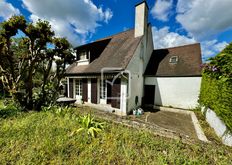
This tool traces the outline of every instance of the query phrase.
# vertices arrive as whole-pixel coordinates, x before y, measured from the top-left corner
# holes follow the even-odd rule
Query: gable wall
[[[151,25],[149,25],[147,35],[145,39],[144,37],[144,43],[145,43],[144,47],[144,51],[143,62],[144,63],[143,66],[143,73],[144,73],[149,62],[149,61],[154,49],[153,37],[152,32]],[[146,44],[146,48],[145,46]]]
[[[128,113],[134,108],[141,106],[142,102],[143,94],[144,83],[144,79],[143,75],[145,71],[147,65],[154,48],[153,45],[152,34],[151,27],[150,24],[146,35],[144,35],[142,40],[135,52],[133,57],[127,67],[127,70],[129,70],[131,74],[130,82],[130,96],[127,100],[127,111]],[[138,97],[138,104],[135,103],[136,97]]]

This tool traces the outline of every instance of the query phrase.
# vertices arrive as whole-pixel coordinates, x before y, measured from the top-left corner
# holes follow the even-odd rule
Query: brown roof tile
[[[99,57],[94,60],[88,65],[83,66],[79,66],[78,67],[76,63],[74,63],[66,69],[66,74],[68,75],[81,74],[100,73],[102,68],[107,67],[115,67],[125,69],[133,56],[134,53],[137,47],[140,42],[142,37],[140,37],[134,38],[134,30],[130,30],[105,38],[106,39],[111,39]],[[100,42],[105,40],[104,39],[96,41],[96,42]],[[87,44],[90,45],[92,44]]]
[[[197,76],[201,75],[201,70],[200,66],[202,62],[201,57],[201,52],[200,45],[201,44],[198,43],[194,44],[176,47],[171,48],[154,50],[147,67],[145,73],[146,76]],[[178,60],[177,64],[173,64],[169,62],[169,61],[172,56],[178,56]]]

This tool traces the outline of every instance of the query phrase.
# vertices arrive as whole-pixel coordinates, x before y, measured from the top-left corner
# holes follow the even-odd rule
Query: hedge
[[[212,109],[225,124],[230,132],[232,132],[232,84],[228,82],[223,82],[213,79],[206,75],[203,75],[202,80],[200,96],[200,104],[204,105],[204,106],[209,108]]]
[[[210,62],[203,65],[202,80],[201,89],[199,98],[199,102],[200,104],[213,110],[218,116],[225,124],[230,132],[232,132],[232,43],[230,43],[223,51],[216,56],[210,59]]]

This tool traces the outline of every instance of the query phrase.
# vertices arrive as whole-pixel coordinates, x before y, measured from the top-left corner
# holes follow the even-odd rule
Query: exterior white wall
[[[135,53],[129,64],[127,68],[127,70],[129,70],[131,74],[130,81],[130,91],[127,92],[130,92],[130,96],[127,100],[127,111],[128,113],[134,108],[141,105],[141,101],[143,94],[143,60],[140,58],[141,54],[141,42],[140,44],[135,52]],[[137,105],[135,103],[135,99],[137,95],[139,101]]]
[[[153,45],[152,35],[151,26],[149,26],[147,31],[142,40],[138,46],[133,56],[133,57],[127,67],[127,70],[130,71],[131,75],[130,82],[131,80],[130,93],[130,98],[127,99],[128,101],[127,111],[128,113],[133,109],[139,106],[141,106],[144,92],[143,90],[144,86],[144,78],[143,73],[144,75],[145,70],[150,58],[154,48]],[[138,103],[136,106],[135,101],[136,95],[138,98]]]
[[[77,61],[77,65],[88,65],[89,63],[89,59],[84,59],[86,60],[81,60]]]
[[[200,92],[201,78],[202,77],[146,77],[145,80],[145,85],[155,85],[155,105],[168,106],[176,107],[177,108],[190,109],[195,108],[198,104],[198,97]]]
[[[143,40],[144,46],[143,63],[143,72],[145,72],[147,65],[153,52],[154,48],[153,38],[151,25],[149,25],[147,31],[146,36]]]
[[[147,27],[147,20],[148,10],[145,2],[143,3],[139,4],[141,5],[136,6],[135,11],[135,37],[138,37],[144,35],[145,32]]]
[[[227,128],[222,120],[220,120],[220,119],[213,110],[209,109],[210,108],[204,109],[206,108],[202,107],[202,113],[205,113],[205,116],[206,120],[209,124],[215,131],[215,132],[218,136],[222,138],[222,142],[227,145],[232,146],[232,134],[228,132],[227,133]]]

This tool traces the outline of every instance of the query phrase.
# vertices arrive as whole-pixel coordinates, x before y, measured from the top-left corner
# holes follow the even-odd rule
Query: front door
[[[149,105],[154,105],[155,93],[155,85],[145,85],[144,88],[144,104]]]

